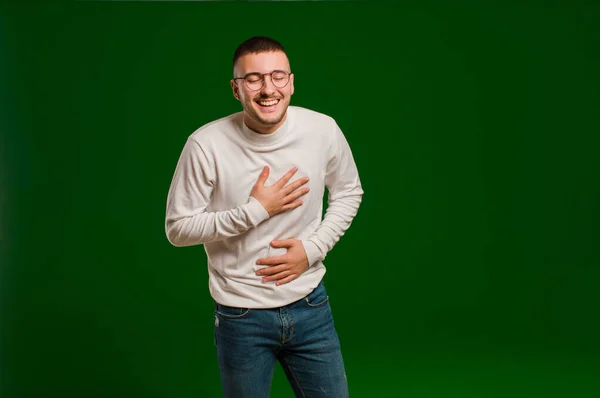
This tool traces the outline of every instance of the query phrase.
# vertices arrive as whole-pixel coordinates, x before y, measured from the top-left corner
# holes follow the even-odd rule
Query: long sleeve
[[[215,165],[211,161],[202,148],[193,138],[189,138],[184,147],[175,171],[168,194],[167,203],[165,228],[167,237],[170,243],[175,246],[190,246],[217,241],[236,236],[256,226],[269,217],[268,213],[256,199],[250,197],[247,203],[232,209],[224,211],[212,212],[207,211],[216,181]]]
[[[356,165],[349,146],[341,130],[336,125],[336,131],[328,152],[329,158],[325,178],[325,185],[329,192],[326,214],[320,224],[311,236],[303,242],[310,266],[318,261],[322,261],[350,226],[357,213],[362,200],[363,191]]]

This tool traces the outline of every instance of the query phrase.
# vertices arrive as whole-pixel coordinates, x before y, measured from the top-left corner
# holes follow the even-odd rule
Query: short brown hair
[[[269,37],[263,36],[255,36],[245,41],[238,46],[234,53],[233,60],[233,67],[241,56],[252,53],[260,53],[267,52],[280,51],[287,54],[282,44],[275,40]]]

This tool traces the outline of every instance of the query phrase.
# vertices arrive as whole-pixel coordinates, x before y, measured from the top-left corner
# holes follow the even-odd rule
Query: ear
[[[294,73],[290,74],[290,80],[289,84],[291,85],[290,88],[290,95],[293,95],[294,93]]]
[[[233,96],[238,100],[240,100],[239,92],[239,88],[235,81],[235,80],[231,79],[230,83],[232,90]]]

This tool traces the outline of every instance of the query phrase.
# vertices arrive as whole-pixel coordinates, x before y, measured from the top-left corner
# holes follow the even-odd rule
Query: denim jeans
[[[223,391],[225,398],[268,398],[275,366],[277,361],[281,364],[296,397],[319,398],[348,398],[348,388],[338,336],[335,329],[328,296],[322,281],[316,289],[304,298],[283,307],[271,309],[258,309],[236,308],[215,303],[214,326],[214,334]]]

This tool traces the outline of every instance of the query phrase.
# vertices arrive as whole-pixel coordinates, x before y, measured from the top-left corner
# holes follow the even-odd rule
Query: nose
[[[275,92],[275,87],[273,84],[271,74],[269,74],[264,76],[264,80],[263,85],[261,89],[261,92],[265,95],[269,95]]]

